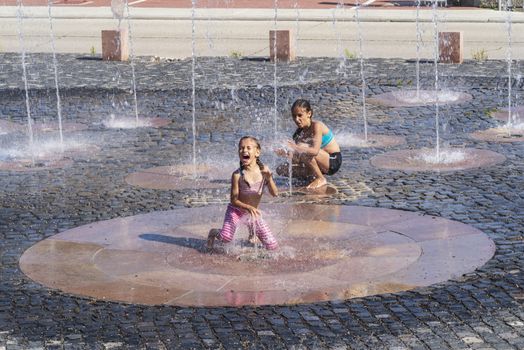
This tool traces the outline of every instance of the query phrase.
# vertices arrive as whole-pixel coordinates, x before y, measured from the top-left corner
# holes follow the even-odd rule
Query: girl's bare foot
[[[327,185],[327,181],[325,177],[318,177],[309,184],[306,188],[309,189],[317,189],[323,186]]]
[[[261,243],[258,237],[254,234],[250,234],[248,238],[249,243],[253,244],[254,245],[259,244],[257,243]]]
[[[212,249],[213,249],[215,239],[217,238],[220,232],[220,230],[218,229],[211,229],[208,234],[207,242],[206,246],[208,251]]]

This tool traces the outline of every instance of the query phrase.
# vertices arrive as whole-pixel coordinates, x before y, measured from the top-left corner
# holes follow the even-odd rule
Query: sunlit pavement
[[[305,57],[333,57],[396,58],[415,59],[419,45],[419,58],[430,59],[434,56],[435,44],[435,31],[463,31],[463,53],[465,58],[504,59],[510,54],[507,50],[509,40],[508,23],[511,18],[512,59],[522,59],[524,54],[524,13],[515,11],[510,13],[488,9],[453,7],[438,7],[435,16],[430,6],[422,6],[418,14],[415,6],[376,6],[378,2],[361,7],[359,11],[351,4],[337,7],[337,2],[315,2],[299,3],[302,7],[293,7],[293,2],[278,2],[276,11],[271,2],[197,2],[198,6],[192,11],[190,2],[174,3],[149,1],[129,6],[129,12],[125,11],[124,17],[132,21],[123,20],[120,24],[131,32],[133,54],[139,56],[156,56],[164,58],[186,58],[193,54],[197,56],[226,56],[235,55],[261,57],[269,55],[269,31],[276,28],[290,30],[293,36],[293,45],[298,56]],[[114,18],[107,1],[103,3],[94,2],[85,6],[71,4],[66,6],[56,4],[49,9],[45,3],[26,3],[21,12],[12,2],[0,7],[0,44],[3,52],[17,52],[21,50],[20,37],[27,52],[52,52],[50,25],[53,25],[54,45],[57,52],[83,54],[101,52],[101,30],[117,29],[119,21]],[[261,4],[259,8],[249,8],[248,4]],[[49,20],[49,10],[52,14],[52,24]],[[362,38],[362,47],[359,40],[359,31]]]
[[[129,62],[102,62],[96,54],[58,54],[58,61],[63,115],[68,121],[86,124],[89,129],[65,133],[65,139],[88,140],[100,148],[96,153],[74,157],[62,168],[20,172],[2,171],[0,226],[1,247],[0,348],[10,349],[101,348],[243,348],[462,349],[466,348],[515,349],[524,348],[523,272],[523,144],[479,141],[468,134],[500,125],[491,113],[507,105],[507,65],[505,61],[467,62],[461,65],[439,65],[439,86],[471,94],[472,99],[459,104],[440,105],[441,143],[455,147],[469,147],[497,152],[507,158],[497,165],[452,172],[415,172],[377,169],[370,164],[371,157],[393,150],[435,147],[435,106],[391,107],[367,104],[367,120],[370,133],[402,136],[407,141],[388,148],[358,148],[344,142],[352,132],[363,132],[360,67],[358,60],[331,58],[301,58],[295,63],[278,65],[278,119],[274,121],[274,65],[265,59],[213,58],[198,57],[195,63],[195,116],[196,138],[192,138],[192,61],[139,58],[135,61],[139,116],[168,118],[172,123],[159,128],[109,129],[103,123],[114,115],[133,115],[132,73]],[[23,274],[19,262],[25,251],[39,243],[49,245],[56,234],[86,225],[81,230],[105,226],[100,221],[112,219],[135,220],[135,215],[168,215],[193,210],[215,215],[201,222],[219,221],[230,195],[227,186],[208,188],[152,189],[128,184],[126,177],[143,169],[191,163],[195,143],[198,163],[219,162],[234,166],[238,137],[251,133],[262,140],[264,162],[273,168],[278,163],[271,151],[275,127],[282,136],[291,135],[293,127],[288,108],[297,96],[311,99],[316,117],[330,125],[343,146],[344,161],[340,172],[328,179],[338,192],[328,198],[286,193],[286,181],[277,178],[283,194],[270,204],[265,197],[263,207],[309,204],[341,207],[345,213],[352,206],[401,210],[431,221],[452,220],[481,232],[495,242],[495,255],[472,272],[452,272],[443,281],[410,290],[379,290],[364,298],[349,294],[331,301],[313,301],[292,305],[277,305],[233,307],[153,306],[104,300],[104,293],[93,296],[52,287],[54,282],[68,284],[68,275],[58,274],[45,286]],[[29,141],[23,127],[27,120],[20,54],[1,54],[2,88],[0,110],[2,118],[21,127],[0,137],[2,147]],[[55,85],[51,54],[30,54],[26,57],[31,111],[35,121],[56,121]],[[401,89],[413,89],[415,82],[415,62],[398,59],[368,59],[365,63],[367,97]],[[143,243],[160,247],[176,242],[168,231],[145,232]],[[427,89],[434,86],[434,64],[423,61],[420,68],[421,86]],[[460,268],[460,258],[443,244],[447,263]],[[105,260],[105,267],[126,270],[126,260]],[[466,244],[460,252],[476,257],[478,246]],[[522,83],[515,80],[512,89],[515,99],[523,93]],[[63,258],[57,245],[46,262]],[[408,244],[407,264],[418,248]],[[331,258],[344,256],[330,250],[321,256]],[[371,249],[375,257],[392,249]],[[105,257],[103,253],[94,260],[99,267]],[[333,218],[337,210],[328,209],[325,214]],[[337,235],[342,230],[317,231]],[[58,271],[52,264],[40,270]],[[186,241],[192,243],[203,244],[203,238]],[[319,229],[320,222],[305,227]],[[362,274],[373,272],[362,265]],[[387,215],[372,215],[382,221]],[[130,225],[130,233],[141,225]],[[230,293],[233,301],[243,302]],[[403,229],[389,228],[401,234]]]

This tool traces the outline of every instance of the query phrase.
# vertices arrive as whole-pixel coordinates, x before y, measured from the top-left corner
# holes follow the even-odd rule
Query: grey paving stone
[[[495,167],[443,174],[379,170],[370,166],[368,158],[385,150],[344,147],[344,166],[332,179],[341,190],[333,198],[305,200],[311,202],[395,208],[437,215],[467,223],[482,230],[496,242],[497,250],[493,259],[476,271],[430,287],[379,296],[308,305],[229,308],[156,307],[99,301],[64,294],[28,280],[17,265],[21,254],[34,243],[68,229],[100,220],[160,210],[228,201],[228,191],[209,192],[204,190],[165,191],[141,189],[124,184],[122,177],[137,169],[185,161],[192,148],[191,62],[187,60],[149,62],[149,58],[137,58],[136,67],[140,113],[168,118],[173,122],[163,129],[105,130],[100,123],[109,115],[132,111],[130,64],[83,60],[74,55],[58,55],[63,113],[71,121],[89,123],[89,130],[75,133],[75,137],[94,137],[103,150],[93,159],[77,160],[71,167],[36,173],[1,172],[0,244],[0,349],[54,348],[59,349],[159,349],[163,348],[264,349],[495,349],[524,349],[524,259],[524,230],[523,145],[487,143],[469,139],[467,133],[498,125],[489,115],[489,110],[505,106],[506,62],[490,61],[480,65],[471,61],[459,66],[440,65],[441,85],[473,94],[472,102],[442,107],[444,144],[489,149],[504,154],[508,161]],[[198,58],[196,113],[201,117],[196,138],[201,156],[218,157],[234,152],[238,137],[249,131],[268,139],[272,136],[273,90],[273,66],[267,62],[240,61],[227,58]],[[300,58],[297,63],[280,67],[278,94],[279,129],[290,132],[289,104],[298,96],[311,99],[317,117],[341,131],[362,129],[358,62],[349,62],[348,77],[337,76],[338,59]],[[434,107],[426,106],[394,109],[369,105],[367,117],[373,132],[405,136],[410,148],[434,146]],[[16,122],[27,122],[19,54],[0,53],[0,118]],[[55,119],[54,77],[49,55],[30,53],[28,71],[32,114],[37,121]],[[414,64],[400,59],[366,61],[368,96],[409,86],[414,80]],[[433,65],[422,66],[422,86],[433,87]],[[0,135],[1,148],[13,141],[26,142],[26,135]],[[359,197],[354,195],[355,183],[364,182],[369,189]],[[307,67],[309,73],[303,82],[296,79]],[[466,345],[464,337],[481,340]],[[250,126],[242,122],[252,114]],[[524,96],[523,86],[514,90]],[[283,197],[279,201],[297,200]]]

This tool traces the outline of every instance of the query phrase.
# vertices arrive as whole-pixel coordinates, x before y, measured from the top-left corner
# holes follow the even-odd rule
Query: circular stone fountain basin
[[[231,171],[235,167],[209,165],[201,164],[195,166],[191,164],[178,164],[180,165],[163,166],[155,167],[138,171],[127,176],[125,180],[128,184],[139,187],[154,189],[166,190],[173,189],[178,190],[200,188],[223,188],[230,185]]]
[[[7,134],[15,132],[23,131],[24,130],[24,126],[20,124],[8,121],[0,120],[0,135]]]
[[[338,192],[337,188],[329,183],[323,186],[315,188],[308,188],[305,186],[295,187],[291,189],[291,194],[294,195],[303,196],[303,198],[316,197],[330,197],[336,195]],[[285,186],[280,186],[279,189],[280,193],[286,193],[287,190],[289,194],[289,188],[283,187]]]
[[[151,118],[147,118],[139,117],[138,120],[134,117],[115,117],[104,121],[102,124],[107,128],[126,129],[140,128],[144,127],[159,128],[167,125],[171,123],[171,120],[158,117]]]
[[[416,90],[399,90],[373,96],[366,101],[368,101],[373,104],[381,105],[391,107],[397,107],[420,106],[435,104],[436,102],[436,95],[434,90],[420,90],[418,98]],[[440,105],[451,104],[456,104],[472,100],[471,94],[446,90],[443,90],[438,92],[438,101]]]
[[[342,133],[337,133],[336,138],[338,144],[342,147],[347,147],[370,148],[374,147],[379,148],[384,148],[398,146],[406,143],[405,138],[401,136],[386,135],[370,134],[367,135],[367,141],[364,134]]]
[[[73,163],[74,159],[83,159],[99,152],[99,147],[87,143],[72,141],[68,141],[64,142],[63,149],[58,140],[48,140],[46,141],[35,141],[33,155],[30,151],[27,146],[21,146],[17,148],[9,149],[3,149],[0,153],[0,170],[27,172],[60,168],[66,167]]]
[[[97,222],[65,231],[31,246],[20,258],[20,267],[27,276],[45,286],[65,292],[98,299],[151,305],[160,304],[191,306],[231,306],[306,303],[402,291],[441,282],[472,271],[490,259],[494,252],[495,245],[485,234],[470,226],[454,221],[413,212],[365,207],[301,204],[274,204],[263,207],[267,222],[279,242],[278,251],[271,252],[245,244],[247,233],[245,229],[237,231],[237,244],[221,245],[211,253],[204,250],[208,229],[221,226],[226,206],[214,206],[157,212]]]
[[[511,109],[512,113],[511,112],[512,118],[512,122],[516,124],[524,123],[524,106],[516,106]],[[491,116],[496,119],[505,122],[509,121],[508,120],[508,108],[502,108],[500,109],[495,111],[491,113]]]
[[[519,128],[509,128],[505,126],[478,131],[470,134],[471,137],[477,140],[493,142],[501,142],[505,143],[514,142],[524,142],[524,128],[521,126],[524,126],[524,122],[519,124]]]
[[[373,166],[380,168],[387,169],[411,171],[458,171],[472,168],[485,167],[490,166],[504,162],[506,158],[502,155],[492,151],[479,149],[465,148],[455,149],[445,149],[441,150],[441,160],[439,163],[436,159],[435,149],[421,149],[392,151],[372,157],[370,161]]]
[[[35,159],[34,164],[32,159],[28,158],[24,158],[22,159],[17,159],[10,161],[0,161],[0,170],[12,171],[21,172],[28,172],[45,170],[63,168],[69,166],[74,162],[70,159]]]
[[[59,125],[57,121],[52,122],[33,122],[32,127],[33,131],[38,132],[59,132]],[[62,122],[62,130],[68,132],[80,131],[88,129],[89,127],[87,124],[71,122]]]

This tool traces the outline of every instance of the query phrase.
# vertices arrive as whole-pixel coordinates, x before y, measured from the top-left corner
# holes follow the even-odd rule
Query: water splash
[[[341,30],[338,30],[338,24],[337,13],[345,10],[344,4],[344,0],[338,0],[336,7],[332,11],[332,25],[335,32],[336,38],[336,49],[338,54],[339,60],[339,65],[336,71],[337,74],[341,74],[346,75],[346,58],[342,47],[342,43]]]
[[[255,262],[272,261],[282,259],[294,259],[297,253],[295,248],[288,246],[283,246],[275,251],[269,251],[265,249],[259,249],[258,244],[252,245],[244,245],[237,242],[233,244],[224,245],[221,247],[222,252],[228,255],[234,256],[238,260],[244,262]]]
[[[103,125],[108,128],[123,129],[131,129],[143,127],[149,127],[153,126],[150,120],[144,119],[136,120],[135,118],[127,117],[117,117],[113,114],[111,114],[109,119],[102,122]]]
[[[21,53],[21,60],[23,76],[24,87],[25,93],[25,101],[27,117],[27,121],[29,140],[29,148],[31,156],[31,162],[34,167],[35,161],[35,151],[34,142],[33,127],[33,123],[31,115],[30,106],[28,87],[27,75],[26,60],[26,52],[23,33],[22,34],[23,22],[23,7],[22,0],[17,0],[18,34]]]
[[[438,25],[437,0],[433,0],[432,11],[432,19],[434,27],[434,39],[435,43],[434,52],[434,69],[435,81],[434,85],[435,103],[435,119],[436,141],[436,151],[437,163],[440,158],[440,146],[439,123],[440,125],[439,116],[439,77],[438,72],[439,50],[439,30]]]
[[[512,113],[512,96],[511,98],[512,92],[512,23],[511,10],[509,6],[506,6],[506,22],[508,37],[508,42],[506,56],[507,63],[508,83],[508,121],[507,119],[508,133],[509,131],[512,120],[511,121]],[[510,136],[510,134],[507,135]]]
[[[209,49],[212,50],[214,49],[215,45],[213,36],[210,30],[210,28],[213,24],[212,20],[211,11],[208,11],[208,14],[206,22],[205,32],[205,36],[207,43]],[[212,6],[216,7],[218,5],[218,1],[213,4]],[[211,52],[211,56],[214,56],[213,52],[212,54]],[[209,3],[208,1],[208,5],[209,7]]]
[[[274,38],[273,42],[274,64],[274,72],[273,76],[274,84],[274,132],[277,133],[278,131],[278,112],[277,103],[278,99],[277,80],[277,37],[278,37],[277,32],[278,10],[278,0],[274,0]]]
[[[134,107],[135,117],[137,128],[139,124],[138,108],[137,95],[136,81],[135,64],[135,58],[133,41],[132,36],[131,20],[131,16],[129,7],[128,0],[125,0],[125,7],[127,14],[128,33],[130,49],[130,63],[132,74],[132,85],[133,89]]]
[[[64,142],[59,139],[52,139],[36,140],[34,146],[36,146],[32,149],[20,144],[15,144],[9,147],[2,148],[0,151],[0,161],[7,161],[12,162],[21,161],[25,159],[32,158],[33,166],[34,166],[35,161],[58,160],[62,159],[66,153],[77,152],[83,153],[90,145],[89,143],[81,140],[69,140]]]
[[[51,41],[54,72],[55,87],[56,95],[57,103],[56,101],[58,118],[59,128],[59,133],[60,141],[63,145],[63,135],[62,118],[61,101],[59,89],[58,74],[58,65],[56,55],[55,40],[53,27],[52,14],[52,0],[48,0],[48,13],[50,29],[50,33]]]
[[[240,98],[238,97],[237,88],[236,86],[232,86],[230,89],[230,94],[233,107],[234,107],[240,104]]]
[[[127,0],[125,0],[125,4],[123,0],[111,0],[111,11],[114,18],[118,19],[118,30],[120,30],[121,24],[122,18],[123,20],[125,8],[127,4]]]
[[[309,73],[309,69],[310,68],[306,67],[303,72],[299,75],[299,81],[302,83],[306,83],[308,74]]]
[[[289,161],[288,159],[288,170],[289,178],[288,187],[288,191],[289,195],[292,195],[293,191],[293,184],[292,180],[293,176],[293,162],[291,158]]]
[[[413,160],[417,161],[421,161],[428,164],[450,164],[459,163],[465,160],[466,152],[461,150],[454,150],[451,149],[439,151],[433,150],[423,151],[412,158]]]
[[[419,15],[420,10],[421,0],[417,0],[416,13],[416,96],[418,100],[420,93],[420,44],[422,40],[422,35],[420,27],[420,22],[419,18],[420,14]]]
[[[367,143],[368,137],[367,115],[366,100],[366,79],[364,69],[364,62],[362,46],[363,39],[362,36],[362,30],[361,26],[359,13],[360,7],[360,1],[358,0],[355,9],[355,15],[357,23],[357,28],[359,48],[359,56],[360,70],[361,82],[362,104],[362,109],[364,124],[364,138]]]
[[[519,89],[516,90],[515,99],[515,104],[516,108],[513,110],[516,110],[516,113],[513,113],[512,117],[513,121],[520,118],[524,119],[524,114],[520,114],[524,112],[524,106],[521,102],[521,94]],[[521,86],[523,77],[521,73],[518,73],[516,77],[516,87]]]
[[[514,134],[521,133],[524,131],[524,122],[516,123],[511,122],[513,123],[508,124],[495,128],[495,130],[506,133],[510,136]]]
[[[196,115],[196,100],[195,102],[196,95],[195,72],[195,59],[196,61],[195,52],[195,18],[196,4],[196,0],[192,0],[191,3],[192,4],[191,11],[191,73],[191,77],[192,87],[191,91],[192,107],[192,134],[193,138],[192,147],[192,159],[195,177],[196,175]]]
[[[295,36],[295,51],[298,57],[299,49],[299,43],[300,25],[299,27],[300,21],[299,23],[300,14],[298,0],[294,0],[293,9],[294,7],[296,15],[295,22],[296,31]]]
[[[459,100],[461,96],[460,93],[448,90],[433,91],[423,90],[415,91],[417,90],[402,90],[392,92],[395,98],[399,101],[412,104],[425,103],[436,103],[438,99],[439,103],[451,103]]]

